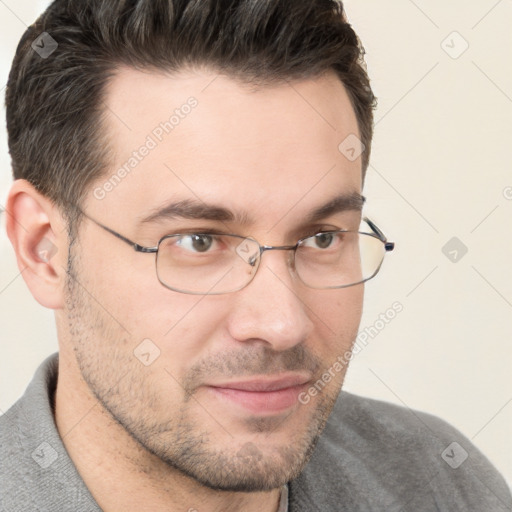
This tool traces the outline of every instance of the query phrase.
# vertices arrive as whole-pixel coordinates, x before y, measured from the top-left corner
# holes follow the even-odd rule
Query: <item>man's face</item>
[[[76,245],[72,245],[65,340],[74,351],[83,378],[104,407],[140,445],[171,466],[212,488],[253,491],[275,488],[299,474],[336,400],[346,369],[337,372],[325,388],[304,405],[297,399],[353,345],[362,311],[363,285],[331,290],[310,289],[299,281],[289,266],[290,251],[266,251],[253,282],[238,292],[218,295],[190,295],[167,289],[157,281],[155,255],[137,252],[90,221],[84,219]],[[211,72],[182,73],[174,76],[122,69],[107,88],[105,116],[114,163],[105,177],[94,184],[83,206],[88,215],[142,245],[154,247],[162,236],[173,233],[215,231],[253,237],[263,245],[292,245],[300,238],[328,229],[359,229],[360,210],[338,211],[312,223],[305,223],[308,215],[342,194],[361,193],[361,160],[350,161],[337,148],[348,135],[358,133],[356,118],[341,82],[333,74],[317,79],[252,90]],[[151,222],[140,222],[166,204],[186,201],[204,209],[202,213],[194,209],[193,218],[166,216]],[[233,219],[216,220],[203,213],[213,206],[233,211]],[[128,161],[130,170],[105,187],[105,182]],[[178,108],[172,129],[164,124]]]

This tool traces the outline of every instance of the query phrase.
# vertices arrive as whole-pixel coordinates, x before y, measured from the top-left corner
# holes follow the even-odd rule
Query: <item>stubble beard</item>
[[[227,446],[215,446],[215,433],[198,422],[191,411],[191,405],[196,405],[191,395],[184,399],[179,409],[170,417],[164,420],[152,413],[153,407],[163,402],[153,392],[141,370],[142,365],[133,356],[132,339],[89,294],[79,269],[80,257],[73,257],[71,246],[68,267],[66,311],[70,338],[81,375],[102,407],[110,416],[143,450],[155,456],[166,464],[168,468],[187,476],[209,489],[227,491],[250,492],[268,491],[280,487],[299,475],[311,456],[336,400],[340,388],[324,389],[315,402],[298,406],[308,408],[303,412],[310,415],[310,423],[302,433],[291,432],[289,444],[277,446],[270,454],[265,448],[265,436],[271,443],[273,432],[286,427],[286,419],[247,418],[245,426],[252,439],[258,438],[258,442],[237,440],[234,436]],[[141,464],[139,470],[151,474],[152,468]],[[221,422],[212,422],[212,426],[221,429]]]

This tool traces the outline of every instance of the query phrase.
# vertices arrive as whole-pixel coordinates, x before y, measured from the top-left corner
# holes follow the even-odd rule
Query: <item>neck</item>
[[[176,511],[226,512],[243,510],[247,512],[275,512],[278,508],[280,490],[276,489],[269,492],[247,493],[221,491],[209,489],[165,463],[136,442],[109,414],[92,394],[80,375],[72,353],[66,353],[61,350],[59,361],[59,373],[55,399],[55,417],[58,430],[69,455],[93,497],[104,512],[112,512],[120,510],[127,512],[147,510],[172,512]]]

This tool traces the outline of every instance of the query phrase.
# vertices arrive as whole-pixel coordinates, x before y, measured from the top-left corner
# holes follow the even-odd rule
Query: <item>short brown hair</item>
[[[108,148],[101,127],[102,106],[105,87],[117,66],[122,64],[145,69],[177,71],[186,66],[206,66],[248,84],[263,85],[318,76],[329,70],[335,71],[347,90],[357,117],[361,140],[366,148],[362,156],[363,181],[368,164],[373,130],[373,110],[375,102],[363,60],[363,49],[357,36],[347,21],[341,1],[331,0],[55,0],[33,25],[28,28],[20,41],[8,80],[6,99],[8,137],[14,179],[25,178],[67,213],[80,205],[90,185],[104,173],[109,165]],[[41,47],[58,46],[50,55],[42,55],[34,45],[34,40]]]

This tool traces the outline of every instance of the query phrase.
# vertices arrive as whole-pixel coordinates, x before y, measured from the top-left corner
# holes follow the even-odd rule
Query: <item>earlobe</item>
[[[26,283],[35,299],[43,306],[53,309],[61,309],[64,303],[63,294],[65,280],[65,267],[67,248],[67,232],[64,228],[65,224],[58,209],[49,199],[42,195],[26,180],[16,180],[12,186],[8,196],[6,212],[6,223],[7,233],[15,252],[18,267]]]

